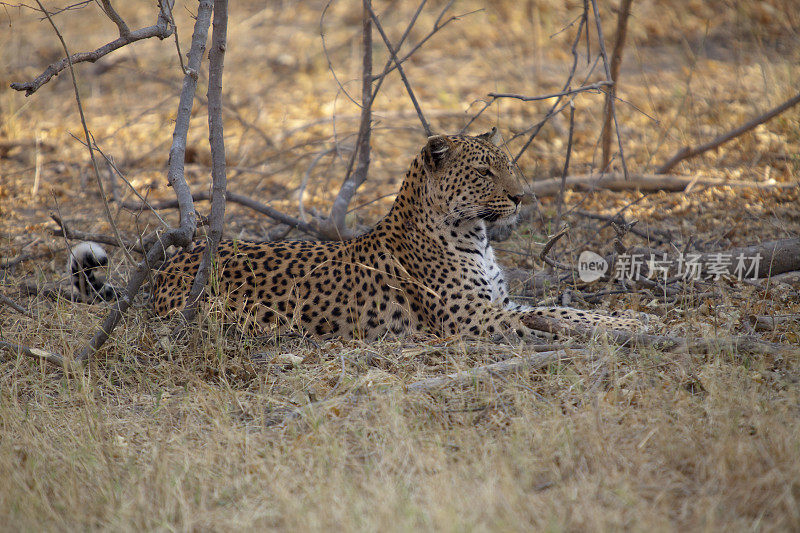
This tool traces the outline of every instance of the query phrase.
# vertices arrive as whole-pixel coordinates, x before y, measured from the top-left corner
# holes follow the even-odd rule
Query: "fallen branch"
[[[0,294],[0,303],[9,307],[21,314],[29,318],[33,318],[29,311],[18,304],[12,299]]]
[[[5,270],[10,269],[23,262],[36,259],[46,258],[50,258],[54,256],[56,252],[53,250],[46,250],[38,253],[22,253],[15,257],[3,261],[0,265],[0,269]]]
[[[536,370],[563,359],[573,359],[577,357],[585,357],[590,355],[589,350],[566,350],[561,349],[557,350],[523,355],[502,361],[478,367],[467,371],[448,374],[443,376],[429,378],[410,383],[405,390],[412,392],[432,392],[447,387],[472,385],[477,379],[489,378],[501,374],[505,374],[525,370]]]
[[[78,302],[82,301],[81,295],[72,286],[55,283],[47,283],[40,286],[33,282],[24,281],[19,284],[20,293],[25,296],[43,296],[53,300],[64,299],[70,301]]]
[[[72,64],[87,62],[93,63],[104,56],[120,48],[137,41],[154,37],[162,39],[170,36],[173,32],[162,8],[159,12],[155,25],[129,32],[125,35],[121,30],[119,38],[104,45],[91,52],[82,52],[69,55],[50,65],[36,78],[29,82],[10,84],[11,88],[18,91],[25,91],[25,96],[30,96],[51,79]],[[170,9],[174,0],[162,0],[170,4]],[[47,12],[42,8],[42,12]]]
[[[573,189],[590,191],[601,190],[621,191],[638,190],[645,192],[688,192],[696,187],[721,187],[771,189],[791,189],[799,187],[798,183],[756,182],[740,180],[730,180],[672,175],[648,174],[629,174],[626,181],[621,173],[607,173],[605,174],[589,174],[568,176],[566,180],[566,186]],[[526,193],[538,196],[556,196],[559,192],[562,178],[554,178],[534,182],[526,188]]]
[[[31,348],[21,345],[0,340],[0,348],[5,349],[12,352],[12,353],[21,354],[41,360],[47,361],[62,367],[64,366],[64,358],[58,354],[35,348]]]
[[[678,163],[686,159],[694,157],[713,149],[753,129],[759,125],[768,121],[790,108],[800,103],[800,93],[799,93],[778,106],[709,142],[693,148],[686,146],[680,150],[657,169],[655,174],[666,174]]]

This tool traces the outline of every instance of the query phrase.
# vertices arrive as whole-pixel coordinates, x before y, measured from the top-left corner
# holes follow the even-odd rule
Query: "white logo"
[[[608,263],[603,257],[594,252],[586,250],[581,253],[578,259],[578,270],[579,278],[584,282],[592,282],[597,280],[603,276],[608,270]]]

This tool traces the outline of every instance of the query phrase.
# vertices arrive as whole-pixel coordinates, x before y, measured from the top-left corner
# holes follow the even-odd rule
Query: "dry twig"
[[[568,93],[577,68],[578,58],[577,47],[584,28],[587,28],[588,16],[588,0],[584,0],[583,11],[571,50],[573,61],[568,77],[564,84],[560,93]],[[515,164],[528,148],[544,125],[551,117],[555,115],[563,96],[559,96],[556,92],[556,100],[548,111],[543,120],[536,124],[533,128],[528,138],[513,160]]]
[[[553,227],[558,228],[561,226],[562,212],[565,193],[566,182],[572,150],[574,127],[574,116],[575,108],[574,101],[570,100],[570,109],[569,126],[567,150],[561,178],[561,185],[557,202],[557,212]]]
[[[19,313],[29,318],[33,318],[29,311],[18,304],[13,300],[4,295],[0,294],[0,304],[5,305],[9,307]]]
[[[621,0],[620,6],[618,10],[618,17],[615,44],[613,49],[610,69],[612,84],[607,90],[603,119],[603,126],[601,136],[602,158],[601,168],[606,170],[609,166],[611,157],[610,149],[611,141],[611,117],[612,101],[616,98],[616,94],[619,81],[619,73],[624,45],[627,31],[627,26],[632,0]]]
[[[606,79],[616,83],[612,75],[607,54],[605,49],[603,32],[598,8],[596,0],[590,0],[592,5],[596,26],[600,53],[605,71]],[[618,148],[624,177],[628,180],[628,171],[621,139],[618,122],[616,114],[616,99],[610,97],[609,112],[614,122],[618,144]],[[603,170],[607,170],[604,166]]]
[[[720,136],[709,142],[693,148],[686,146],[680,150],[658,168],[655,172],[657,174],[666,174],[678,163],[686,159],[691,158],[716,148],[725,143],[753,129],[759,125],[768,121],[792,107],[800,103],[800,93],[799,93],[776,107],[738,127]]]
[[[66,68],[81,62],[95,62],[102,57],[122,47],[137,41],[154,37],[161,39],[168,37],[173,33],[162,6],[155,25],[129,32],[123,36],[121,27],[119,38],[104,45],[91,52],[76,53],[71,56],[67,53],[66,57],[50,65],[36,78],[29,82],[10,84],[11,88],[18,91],[24,91],[27,97],[35,92],[43,85]],[[163,0],[170,8],[175,0]],[[50,18],[50,14],[39,4],[42,11]],[[110,13],[108,17],[114,20]]]
[[[64,366],[64,359],[61,355],[36,348],[30,348],[26,346],[0,340],[0,348],[5,349],[13,353],[22,354],[40,360],[44,360],[62,367]]]
[[[397,56],[396,51],[382,27],[371,6],[371,2],[367,2],[365,5],[376,28],[379,32],[389,53],[397,68],[406,89],[424,129],[427,136],[432,136],[432,131],[429,124],[426,119],[416,98],[406,75]]]

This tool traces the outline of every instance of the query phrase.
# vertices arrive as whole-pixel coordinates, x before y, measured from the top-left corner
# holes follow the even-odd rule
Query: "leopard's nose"
[[[522,200],[523,196],[522,194],[510,194],[509,192],[508,197],[515,205],[519,205]]]

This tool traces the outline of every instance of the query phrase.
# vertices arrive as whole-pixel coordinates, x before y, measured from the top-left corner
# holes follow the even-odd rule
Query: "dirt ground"
[[[752,354],[728,350],[679,354],[623,349],[600,339],[541,368],[494,374],[422,394],[408,388],[416,382],[531,353],[531,349],[447,339],[369,344],[288,340],[266,343],[229,334],[210,318],[182,343],[169,338],[170,326],[151,318],[142,294],[86,374],[73,375],[19,354],[0,354],[0,511],[10,529],[284,529],[671,530],[675,529],[800,530],[800,357],[795,353]],[[228,187],[297,217],[299,210],[327,212],[340,184],[358,129],[360,82],[360,2],[235,2],[231,6],[224,86]],[[18,284],[65,281],[66,241],[53,235],[52,211],[81,231],[111,234],[83,138],[71,78],[66,70],[29,98],[7,86],[32,79],[64,54],[50,24],[33,10],[10,3],[0,11],[0,265],[24,255],[31,258],[0,271],[0,292],[28,310],[30,317],[0,305],[0,339],[73,357],[95,331],[108,308],[19,294]],[[682,147],[704,143],[792,97],[800,84],[800,12],[793,0],[658,2],[634,1],[618,89],[617,112],[626,164],[631,173],[649,174]],[[674,175],[760,183],[762,187],[695,186],[686,192],[566,192],[562,217],[571,230],[550,255],[573,265],[582,250],[611,253],[615,231],[582,213],[625,216],[653,238],[627,234],[625,244],[662,250],[708,252],[800,235],[800,109],[794,108],[719,148],[678,164]],[[414,90],[435,132],[458,133],[494,91],[537,96],[560,91],[569,71],[582,2],[456,1],[440,21],[449,21],[404,66]],[[96,62],[75,66],[86,120],[97,144],[123,174],[124,181],[100,164],[108,198],[170,200],[165,171],[182,78],[174,38],[137,42]],[[655,313],[669,333],[713,338],[752,333],[752,316],[781,317],[777,328],[755,331],[765,342],[800,344],[800,277],[750,282],[722,278],[699,292],[666,299],[646,290],[625,291],[578,304]],[[387,211],[409,163],[426,138],[397,72],[391,73],[376,100],[370,175],[352,203],[349,224],[369,226]],[[496,243],[501,264],[533,273],[547,268],[537,256],[553,227],[559,201],[543,196],[507,241]],[[561,175],[567,148],[568,112],[551,118],[519,160],[520,177],[530,184]],[[544,117],[553,102],[500,99],[468,128],[474,134],[498,126],[512,155],[521,151],[527,130]],[[570,174],[598,172],[603,95],[577,94]],[[71,52],[88,51],[117,37],[116,27],[92,3],[76,5],[53,18]],[[186,177],[194,192],[209,189],[210,165],[205,99],[207,63],[202,71],[188,139]],[[225,236],[250,239],[305,238],[242,206],[228,204]],[[604,79],[594,23],[588,43],[581,40],[575,86]],[[372,2],[391,39],[396,43],[417,7],[410,2]],[[110,203],[116,225],[131,240],[158,227],[160,220],[149,212],[129,211]],[[116,7],[132,29],[155,23],[155,8],[149,3],[120,3]],[[188,51],[196,2],[177,2],[175,12],[181,51]],[[417,43],[428,35],[446,2],[427,3],[406,43]],[[110,248],[112,280],[122,284],[133,266],[120,250]],[[609,51],[616,25],[615,5],[599,4]],[[375,66],[379,71],[389,57],[375,33]],[[556,285],[543,297],[561,300],[567,287]],[[178,223],[175,209],[159,212],[168,224]],[[208,215],[209,202],[197,202],[198,212]],[[618,152],[610,170],[622,169]]]

